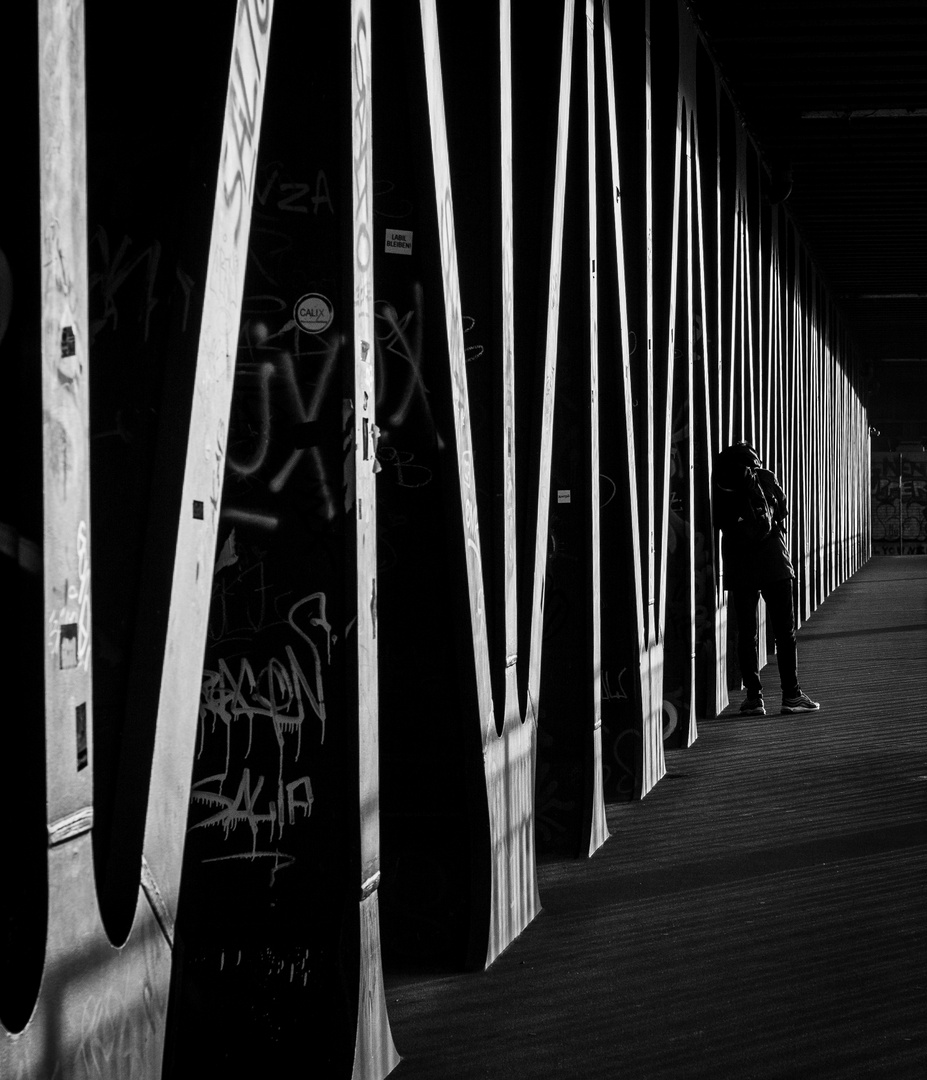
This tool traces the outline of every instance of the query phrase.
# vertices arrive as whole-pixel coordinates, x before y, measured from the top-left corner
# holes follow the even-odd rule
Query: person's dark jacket
[[[764,584],[795,577],[786,540],[785,519],[788,513],[786,497],[774,474],[761,466],[755,452],[749,447],[737,445],[720,454],[714,477],[714,505],[715,523],[722,533],[722,550],[727,588],[761,588]]]

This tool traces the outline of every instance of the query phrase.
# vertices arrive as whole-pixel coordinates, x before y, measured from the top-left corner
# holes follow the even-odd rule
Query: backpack
[[[747,469],[738,525],[742,533],[749,539],[757,543],[764,541],[771,535],[776,524],[776,508],[769,500],[775,495],[762,481],[766,478],[759,475],[767,471],[760,469]]]
[[[763,467],[755,451],[745,443],[731,445],[719,455],[714,480],[722,505],[726,508],[721,515],[721,521],[726,520],[734,533],[750,544],[759,544],[766,540],[784,519],[787,513],[784,494],[774,474]]]

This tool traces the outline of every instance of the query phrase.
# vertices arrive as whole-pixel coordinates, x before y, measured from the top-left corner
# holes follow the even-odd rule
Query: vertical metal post
[[[454,206],[452,195],[436,0],[420,0],[427,95],[436,202],[446,336],[450,370],[462,525],[463,529],[477,707],[489,809],[489,836],[483,838],[488,847],[491,875],[487,933],[484,966],[489,966],[538,911],[534,871],[533,834],[533,777],[532,730],[516,716],[504,718],[500,733],[494,717],[483,583],[483,573],[463,332]]]
[[[591,724],[586,757],[592,780],[584,813],[582,844],[587,854],[592,855],[607,839],[609,834],[605,816],[602,767],[601,734],[601,621],[599,395],[598,380],[599,356],[597,276],[597,173],[594,44],[594,0],[586,0],[584,13],[587,135],[588,231],[588,380],[587,444],[589,492],[585,509],[588,525],[590,567],[586,608],[589,635],[588,676],[592,688],[591,715],[582,720]]]
[[[92,822],[92,681],[91,658],[89,406],[89,335],[87,305],[86,214],[86,157],[83,13],[83,0],[44,0],[40,5],[40,119],[42,287],[42,341],[45,600],[49,641],[45,660],[48,827],[82,813]]]
[[[238,0],[206,278],[174,568],[145,837],[145,857],[167,913],[176,915],[203,663],[227,445],[228,421],[237,353],[242,298],[262,116],[273,5],[273,0]]]
[[[378,895],[380,875],[379,794],[379,734],[376,585],[377,559],[376,533],[374,336],[372,107],[370,21],[370,0],[352,0],[351,25],[351,110],[353,257],[353,376],[352,381],[353,447],[345,462],[347,491],[354,494],[347,501],[346,512],[354,518],[347,535],[353,536],[353,549],[346,553],[353,596],[348,597],[356,615],[350,671],[356,678],[359,848],[359,938],[358,1007],[352,1080],[381,1080],[399,1064],[388,1021],[382,973]]]
[[[645,63],[646,77],[645,102],[646,294],[647,358],[646,362],[647,476],[648,586],[646,615],[648,623],[647,650],[643,659],[642,686],[646,684],[644,714],[649,720],[644,729],[643,766],[639,794],[641,798],[665,775],[665,761],[662,738],[663,664],[665,613],[665,576],[668,524],[668,477],[671,428],[671,391],[673,347],[672,330],[665,344],[664,357],[667,391],[663,415],[663,439],[659,460],[656,455],[657,429],[657,407],[655,389],[656,340],[657,323],[654,307],[655,257],[653,232],[655,187],[653,167],[654,149],[651,37],[652,17],[651,0],[647,0],[645,8]],[[674,218],[670,235],[676,239],[678,218],[679,120],[677,109],[677,131],[674,180]],[[656,477],[658,469],[663,480],[658,508]],[[671,268],[671,287],[675,290],[675,268]],[[676,296],[674,291],[669,302],[669,311],[673,310]],[[661,723],[652,722],[659,716]]]
[[[533,579],[530,636],[528,648],[529,668],[526,713],[526,720],[536,726],[540,690],[544,601],[551,485],[551,467],[560,308],[560,288],[563,258],[564,221],[566,197],[566,172],[572,78],[572,53],[574,0],[565,0],[561,50],[557,138],[548,287],[541,431],[539,452],[540,462],[536,507],[535,547],[533,555]]]

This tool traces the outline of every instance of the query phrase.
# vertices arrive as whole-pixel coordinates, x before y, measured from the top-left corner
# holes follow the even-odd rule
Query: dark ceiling
[[[741,0],[686,0],[747,128],[773,176],[792,187],[785,206],[840,310],[860,358],[872,369],[870,415],[873,424],[893,425],[894,439],[927,440],[927,0]]]

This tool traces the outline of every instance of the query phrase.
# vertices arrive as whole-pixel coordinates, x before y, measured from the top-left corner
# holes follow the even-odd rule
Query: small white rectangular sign
[[[558,503],[571,503],[571,491],[568,489],[557,491],[557,499]]]
[[[386,229],[385,248],[386,253],[411,255],[413,234],[411,231]]]

